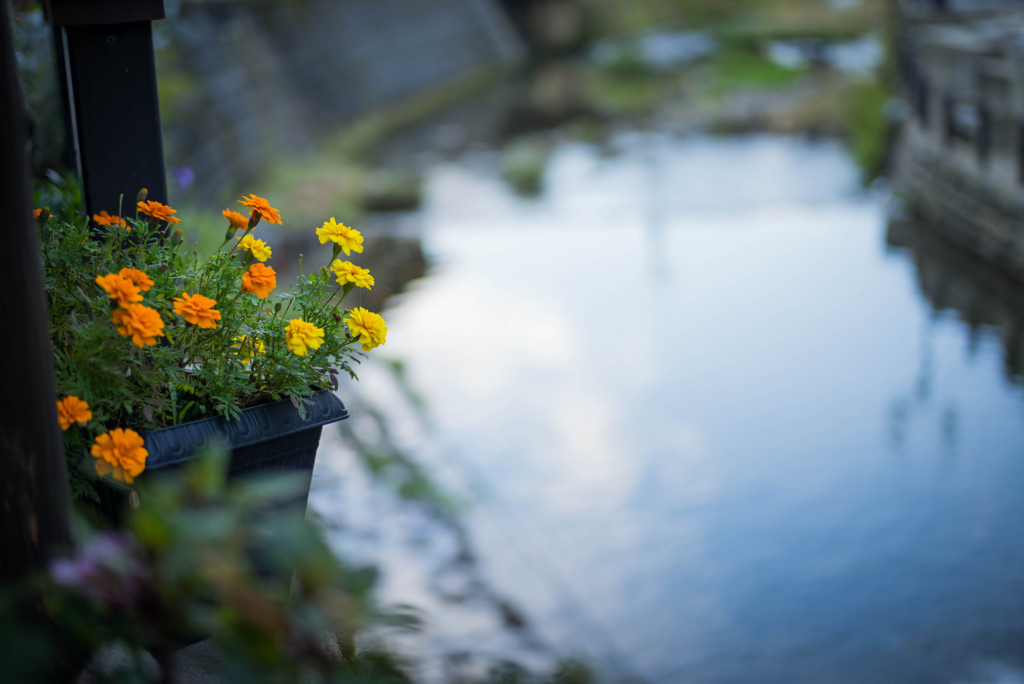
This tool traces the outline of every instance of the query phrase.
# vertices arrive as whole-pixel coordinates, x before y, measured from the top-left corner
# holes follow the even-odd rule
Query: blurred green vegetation
[[[790,86],[800,79],[804,72],[802,69],[788,67],[777,64],[762,55],[750,50],[724,48],[717,51],[711,59],[711,65],[706,88],[708,92],[719,93],[744,88],[769,89]]]
[[[543,177],[550,153],[549,146],[537,138],[521,138],[511,143],[502,151],[501,166],[501,175],[519,195],[530,196],[539,194],[542,189]]]
[[[617,38],[634,38],[656,30],[705,30],[737,41],[745,38],[761,40],[812,37],[833,39],[850,38],[879,28],[879,16],[884,9],[886,0],[859,0],[840,7],[823,0],[632,0],[625,2],[614,0],[586,0],[592,16],[591,31],[594,36]]]
[[[863,0],[837,4],[824,0],[637,0],[627,3],[610,0],[589,0],[591,38],[613,48],[612,56],[587,62],[582,68],[584,108],[606,117],[645,117],[652,114],[691,127],[729,134],[760,130],[791,134],[805,133],[838,137],[846,142],[866,182],[882,173],[889,129],[884,110],[892,89],[891,55],[887,55],[875,75],[841,73],[824,63],[794,67],[772,61],[768,49],[775,41],[803,41],[807,44],[822,46],[872,35],[888,45],[891,9],[884,0]],[[645,35],[675,31],[700,31],[717,41],[717,48],[707,56],[676,66],[657,66],[644,60],[640,46]]]
[[[46,208],[52,213],[62,210],[69,215],[82,215],[82,189],[77,177],[68,173],[59,173],[52,169],[47,169],[38,177],[34,179],[33,188],[33,200],[35,207]]]
[[[848,145],[865,181],[871,181],[884,171],[883,166],[885,160],[889,125],[885,115],[885,107],[891,95],[879,80],[862,80],[849,85],[843,93],[842,120]]]
[[[584,92],[589,104],[596,110],[606,116],[615,117],[648,114],[671,98],[677,91],[675,79],[650,71],[640,72],[627,76],[613,70],[593,69],[584,73]]]
[[[228,451],[214,445],[177,473],[138,481],[138,506],[129,510],[125,530],[99,531],[79,522],[78,550],[71,557],[54,561],[46,572],[19,585],[0,588],[0,658],[6,683],[172,681],[177,648],[206,639],[214,649],[218,680],[228,682],[407,682],[399,659],[360,635],[374,624],[417,626],[407,615],[390,615],[375,607],[372,596],[377,571],[369,567],[351,567],[339,561],[293,501],[308,485],[303,477],[277,476],[228,482]]]
[[[44,20],[41,6],[37,3],[16,3],[11,12],[12,38],[25,105],[32,119],[33,129],[31,141],[32,150],[31,157],[33,173],[39,177],[49,169],[62,169],[66,138],[57,78],[51,28]]]

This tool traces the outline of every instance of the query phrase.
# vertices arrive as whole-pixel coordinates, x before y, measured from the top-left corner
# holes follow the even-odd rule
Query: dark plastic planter
[[[239,420],[229,421],[221,417],[214,417],[149,431],[142,434],[148,454],[145,471],[152,472],[177,468],[193,458],[199,448],[216,438],[226,441],[231,451],[229,476],[234,477],[267,472],[298,472],[307,476],[301,499],[293,502],[305,508],[322,426],[348,418],[348,412],[340,400],[329,390],[321,390],[312,397],[312,404],[306,405],[306,419],[301,419],[297,410],[288,399],[244,409]],[[116,519],[120,518],[116,510],[121,506],[102,494],[102,508]]]
[[[275,469],[298,470],[312,470],[322,426],[348,418],[348,413],[340,400],[329,389],[315,393],[312,405],[307,405],[305,420],[301,419],[297,410],[288,399],[244,409],[239,420],[231,422],[219,416],[149,431],[143,434],[148,455],[146,469],[152,471],[177,466],[191,459],[197,449],[212,439],[219,437],[225,440],[231,448],[230,475],[241,475]]]

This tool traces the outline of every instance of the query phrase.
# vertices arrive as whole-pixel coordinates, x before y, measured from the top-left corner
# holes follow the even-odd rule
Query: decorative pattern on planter
[[[340,400],[330,390],[321,390],[312,397],[313,403],[306,406],[306,420],[300,418],[297,410],[288,399],[243,410],[240,420],[229,421],[221,417],[209,418],[145,432],[143,436],[148,452],[146,471],[173,469],[189,461],[200,447],[214,439],[224,439],[231,449],[229,476],[242,476],[264,472],[283,471],[302,474],[305,478],[305,486],[297,497],[282,503],[301,511],[305,510],[313,467],[323,426],[347,418],[349,413]],[[101,487],[99,508],[112,522],[119,523],[126,500],[123,490]]]
[[[238,421],[228,421],[221,417],[209,418],[147,432],[143,435],[149,455],[147,459],[147,470],[166,468],[188,461],[199,447],[215,438],[224,439],[232,449],[231,474],[265,469],[259,467],[295,451],[312,447],[308,468],[312,465],[322,426],[348,418],[348,413],[340,400],[329,390],[322,390],[313,396],[313,403],[306,406],[306,420],[301,419],[296,408],[286,400],[245,409]],[[282,463],[282,467],[305,467],[298,464],[290,465]]]

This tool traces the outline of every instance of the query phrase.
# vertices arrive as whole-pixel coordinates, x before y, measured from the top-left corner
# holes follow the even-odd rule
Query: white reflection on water
[[[437,430],[432,438],[484,496],[465,518],[489,579],[523,608],[548,640],[604,659],[613,669],[657,681],[760,682],[955,681],[989,660],[1020,665],[1024,656],[1024,496],[1024,425],[1020,389],[1003,378],[997,335],[987,330],[971,355],[965,328],[954,316],[932,314],[916,289],[912,263],[883,251],[883,199],[857,191],[856,171],[838,146],[772,138],[674,140],[663,136],[637,135],[618,139],[621,154],[606,157],[585,146],[567,146],[554,157],[543,196],[530,202],[513,197],[482,161],[439,166],[428,183],[425,242],[438,267],[389,314],[388,355],[407,361],[413,385],[426,397]],[[401,582],[391,582],[392,599],[402,596]],[[365,376],[362,391],[378,392]]]

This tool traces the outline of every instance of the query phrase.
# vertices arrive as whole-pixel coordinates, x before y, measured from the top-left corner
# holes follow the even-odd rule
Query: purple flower
[[[149,573],[142,560],[140,548],[132,536],[105,531],[96,535],[83,544],[75,557],[52,561],[49,568],[50,574],[55,582],[79,593],[89,599],[97,602],[127,606],[137,601],[149,579]]]
[[[177,187],[182,190],[187,189],[193,185],[195,178],[193,170],[189,167],[176,167],[172,173]]]

